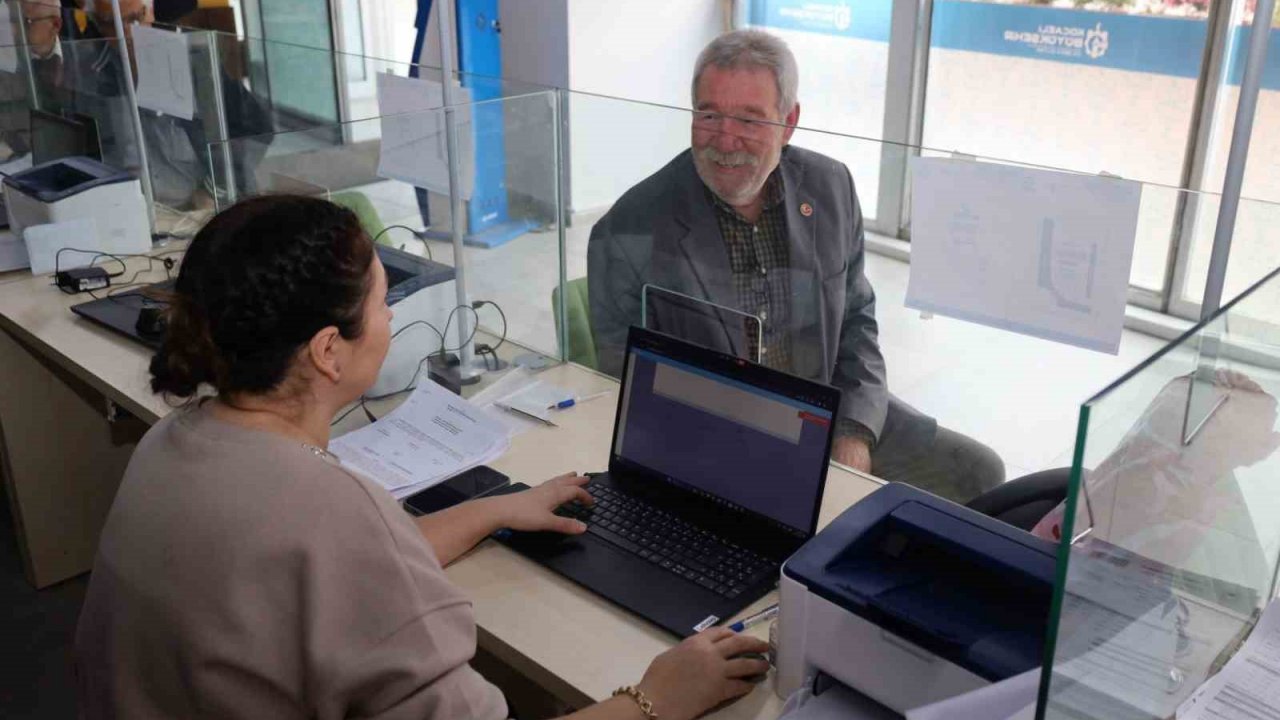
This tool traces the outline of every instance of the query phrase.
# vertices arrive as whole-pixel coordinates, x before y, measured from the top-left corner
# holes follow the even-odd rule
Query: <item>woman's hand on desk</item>
[[[571,473],[553,478],[529,490],[493,498],[487,501],[499,505],[498,512],[501,527],[524,531],[551,531],[572,535],[586,532],[586,525],[577,520],[554,514],[555,510],[562,505],[575,501],[588,506],[594,502],[591,495],[582,487],[590,481],[588,477]]]
[[[664,720],[692,719],[725,702],[747,694],[755,687],[747,678],[764,676],[770,667],[765,660],[741,657],[745,654],[768,652],[767,642],[748,635],[736,633],[724,627],[710,629],[686,639],[678,645],[655,658],[638,687],[652,701],[655,713]]]

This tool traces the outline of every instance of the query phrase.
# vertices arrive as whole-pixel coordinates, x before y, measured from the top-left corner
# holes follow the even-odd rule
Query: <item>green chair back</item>
[[[371,238],[376,237],[385,229],[384,225],[373,204],[363,192],[355,191],[334,192],[330,197],[330,201],[347,208],[354,212],[359,220],[362,227]],[[390,235],[384,235],[378,240],[382,244],[390,244],[391,240]]]
[[[567,345],[567,360],[592,369],[598,369],[598,360],[590,323],[588,285],[588,279],[585,277],[568,281],[565,286],[566,293]],[[561,320],[559,310],[560,294],[558,286],[552,293],[553,314],[558,337],[561,329]]]

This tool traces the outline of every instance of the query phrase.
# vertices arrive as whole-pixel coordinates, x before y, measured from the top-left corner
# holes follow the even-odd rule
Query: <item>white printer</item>
[[[84,219],[92,221],[98,246],[86,249],[123,253],[148,251],[151,246],[149,215],[139,180],[131,174],[86,157],[70,157],[44,163],[4,178],[3,188],[11,229],[20,238],[27,227]]]
[[[780,608],[775,662],[778,694],[785,697],[807,684],[815,695],[839,684],[897,714],[974,690],[1040,666],[1055,574],[1056,545],[994,519],[906,485],[894,483],[881,488],[843,513],[784,564],[780,584]]]

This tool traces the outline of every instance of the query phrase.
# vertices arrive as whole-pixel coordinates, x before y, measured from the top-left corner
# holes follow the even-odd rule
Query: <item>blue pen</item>
[[[609,395],[612,391],[604,391],[576,398],[569,398],[549,406],[548,409],[566,409],[581,403]]]
[[[741,632],[746,629],[767,621],[778,615],[779,609],[779,605],[775,604],[770,607],[733,624],[729,625],[729,629],[735,632]]]

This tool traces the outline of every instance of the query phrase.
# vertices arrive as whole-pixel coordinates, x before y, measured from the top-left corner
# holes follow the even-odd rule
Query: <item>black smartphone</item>
[[[439,511],[473,498],[485,495],[510,483],[508,476],[487,466],[479,465],[439,484],[418,492],[404,499],[403,506],[412,515],[419,516]]]

